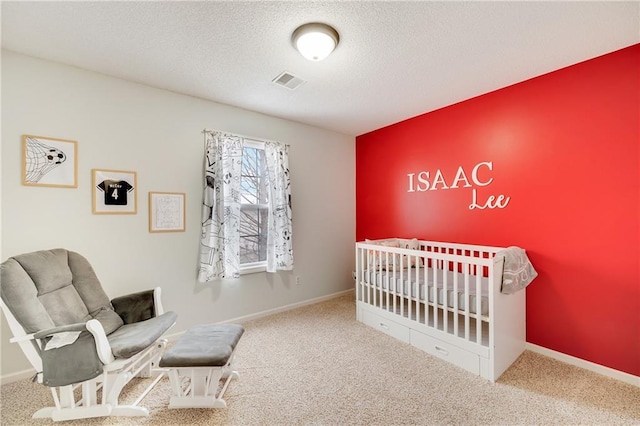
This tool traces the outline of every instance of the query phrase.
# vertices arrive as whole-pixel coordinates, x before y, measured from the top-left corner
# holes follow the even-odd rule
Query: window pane
[[[257,148],[244,146],[243,151],[241,189],[240,248],[240,263],[243,264],[266,261],[267,234],[268,230],[267,223],[268,211],[266,161],[264,150]]]
[[[267,239],[267,226],[268,208],[243,205],[241,209],[240,242],[240,264],[266,261]]]
[[[249,204],[267,204],[266,177],[266,161],[264,151],[256,148],[244,147],[243,152],[241,189],[241,202]]]
[[[258,173],[258,159],[257,150],[254,148],[244,148],[243,151],[242,172],[241,191],[242,203],[257,204],[259,174]]]

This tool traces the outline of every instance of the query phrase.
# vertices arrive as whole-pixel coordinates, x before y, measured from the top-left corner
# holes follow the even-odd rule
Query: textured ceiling
[[[294,2],[14,2],[2,1],[2,48],[157,87],[353,135],[357,135],[640,42],[640,2],[628,2]],[[307,61],[294,50],[289,39],[296,26],[313,21],[328,22],[340,32],[340,44],[334,53],[322,62]],[[295,91],[271,83],[284,70],[307,81]]]

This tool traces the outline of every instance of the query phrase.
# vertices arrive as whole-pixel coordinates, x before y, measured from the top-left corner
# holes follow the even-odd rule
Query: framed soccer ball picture
[[[23,135],[23,141],[22,184],[29,186],[41,186],[77,188],[77,141],[33,135]]]
[[[92,169],[92,182],[93,214],[137,214],[137,177],[136,172],[128,171],[114,170]]]

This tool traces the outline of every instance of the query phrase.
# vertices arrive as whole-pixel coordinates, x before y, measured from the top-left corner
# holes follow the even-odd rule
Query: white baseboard
[[[241,323],[279,313],[284,312],[305,306],[314,304],[342,296],[343,295],[354,292],[355,290],[351,289],[324,296],[288,305],[281,307],[263,311],[257,313],[220,322],[221,324],[226,323]],[[22,371],[8,374],[0,377],[0,385],[2,385],[33,377],[36,372],[34,369],[28,369]],[[180,332],[170,334],[163,336],[170,342],[175,342],[185,331]]]
[[[318,303],[339,297],[346,294],[353,293],[355,289],[351,289],[319,297],[272,309],[245,316],[239,317],[221,322],[221,324],[226,323],[243,323],[275,314],[288,311],[309,305]]]
[[[253,320],[284,312],[336,298],[349,293],[353,293],[355,290],[351,289],[324,296],[299,302],[281,307],[263,311],[256,313],[219,322],[218,324],[228,324],[232,323],[237,324],[241,324]],[[181,331],[163,336],[170,342],[176,342],[180,336],[184,334],[186,330]]]
[[[35,369],[31,368],[31,369],[24,370],[17,372],[11,373],[0,377],[0,385],[2,385],[30,378],[32,378],[36,373]]]
[[[527,342],[525,348],[534,352],[544,355],[562,362],[582,368],[632,385],[640,388],[640,377],[604,366],[546,348]]]

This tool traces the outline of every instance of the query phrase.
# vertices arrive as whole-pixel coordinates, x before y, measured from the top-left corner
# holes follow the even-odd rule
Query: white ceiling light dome
[[[339,35],[337,31],[329,25],[321,23],[308,23],[299,27],[293,32],[292,41],[295,48],[307,59],[314,61],[320,61],[324,59],[335,49],[339,42]]]

